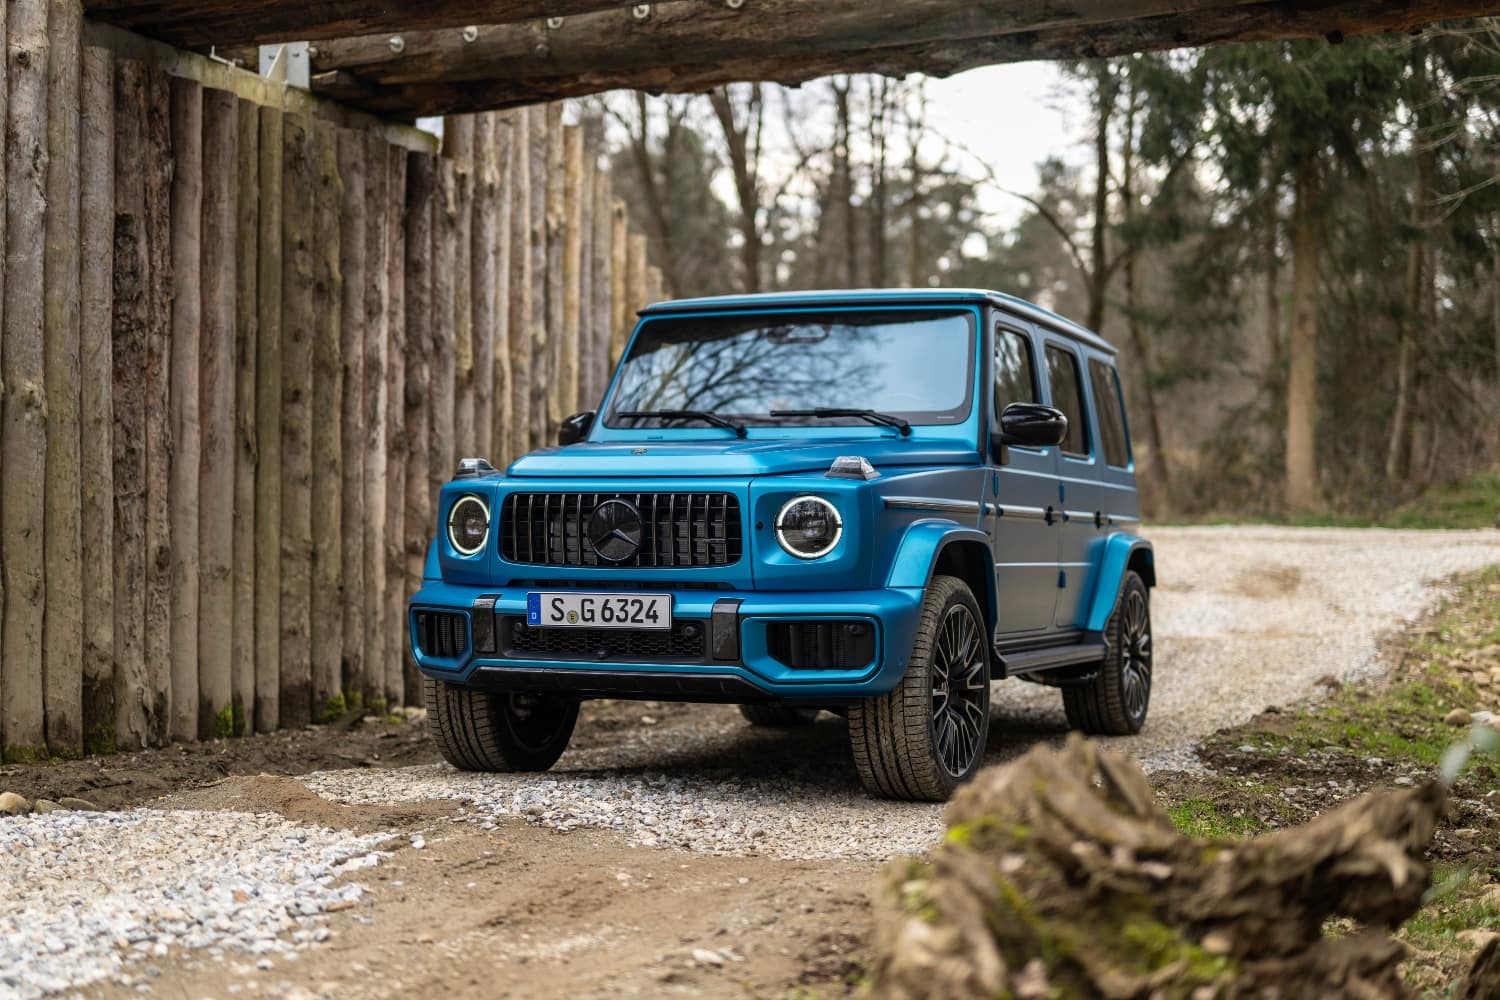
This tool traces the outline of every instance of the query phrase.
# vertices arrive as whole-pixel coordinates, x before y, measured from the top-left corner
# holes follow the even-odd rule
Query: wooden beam
[[[260,225],[260,182],[259,109],[247,99],[237,98],[235,267],[236,271],[235,361],[234,502],[233,511],[232,734],[240,737],[253,731],[255,703],[256,556],[255,552],[257,435],[257,358],[259,341],[258,282]]]
[[[654,92],[695,92],[738,80],[762,80],[793,84],[834,73],[869,72],[898,76],[919,72],[942,77],[981,65],[1043,59],[1077,59],[1238,41],[1334,37],[1381,31],[1408,31],[1430,22],[1492,13],[1493,3],[1480,0],[1347,0],[1294,8],[1278,0],[1074,0],[1070,3],[987,0],[913,0],[874,8],[861,0],[763,0],[737,8],[678,1],[653,6],[649,17],[635,20],[629,11],[610,11],[569,19],[554,31],[538,25],[499,25],[481,28],[472,44],[443,34],[407,34],[399,54],[382,38],[351,38],[321,44],[313,61],[314,90],[343,81],[342,97],[372,111],[407,115],[506,107],[627,88]]]
[[[429,0],[423,3],[393,3],[388,0],[306,0],[296,4],[280,0],[85,0],[84,6],[90,19],[121,26],[181,47],[206,48],[334,38],[367,33],[385,34],[446,29],[457,38],[464,26],[562,18],[585,13],[632,6],[631,0]]]

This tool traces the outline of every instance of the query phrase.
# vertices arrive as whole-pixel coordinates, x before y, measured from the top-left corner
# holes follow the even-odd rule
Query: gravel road
[[[0,994],[33,996],[99,979],[135,990],[152,986],[152,963],[190,948],[236,963],[282,962],[323,939],[323,915],[361,896],[358,871],[380,865],[391,843],[368,829],[355,832],[201,808],[196,811],[45,814],[0,821]],[[463,829],[482,834],[517,817],[562,832],[582,827],[616,831],[629,845],[685,849],[706,854],[861,863],[925,849],[940,834],[940,806],[870,801],[859,788],[846,752],[844,723],[829,715],[805,730],[787,733],[751,729],[732,707],[612,703],[586,705],[574,746],[551,774],[522,776],[466,775],[441,765],[325,771],[304,778],[307,788],[336,802],[366,805],[450,801]],[[1141,736],[1111,741],[1158,772],[1200,767],[1192,748],[1201,737],[1265,709],[1316,695],[1326,678],[1351,679],[1380,670],[1380,637],[1429,610],[1441,596],[1443,578],[1500,561],[1500,532],[1420,532],[1227,527],[1153,529],[1160,585],[1154,595],[1156,677],[1151,716]],[[997,685],[988,762],[1000,761],[1066,732],[1059,695],[1052,690],[1013,681]],[[436,812],[428,836],[442,836]],[[400,846],[422,847],[408,832]]]

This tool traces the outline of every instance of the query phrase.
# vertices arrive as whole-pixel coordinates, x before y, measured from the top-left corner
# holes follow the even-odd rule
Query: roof
[[[1113,354],[1117,349],[1101,336],[1072,321],[1018,297],[986,289],[926,288],[908,289],[815,290],[706,297],[663,301],[645,307],[639,314],[644,317],[710,310],[753,310],[757,309],[838,305],[925,304],[991,304],[1056,333],[1069,337],[1096,349]]]

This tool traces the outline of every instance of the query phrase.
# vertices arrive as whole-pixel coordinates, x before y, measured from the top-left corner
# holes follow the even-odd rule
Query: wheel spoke
[[[932,651],[933,744],[936,756],[948,773],[956,777],[966,773],[982,750],[981,740],[988,697],[986,678],[987,653],[982,634],[971,610],[963,605],[950,608],[935,632]]]

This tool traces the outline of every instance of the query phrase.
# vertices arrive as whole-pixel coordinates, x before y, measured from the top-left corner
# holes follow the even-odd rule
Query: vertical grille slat
[[[502,557],[513,564],[589,567],[715,567],[735,564],[742,556],[742,533],[739,498],[727,493],[517,493],[507,496],[501,508],[504,523],[497,532]],[[635,555],[617,564],[599,558],[587,539],[589,519],[600,505],[613,499],[631,502],[641,514],[642,537]]]

